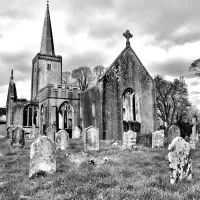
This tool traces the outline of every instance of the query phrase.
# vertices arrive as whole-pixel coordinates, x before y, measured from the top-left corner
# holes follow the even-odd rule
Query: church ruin
[[[35,126],[43,135],[48,127],[52,127],[56,132],[63,129],[68,132],[70,136],[75,126],[79,126],[83,129],[93,125],[100,129],[100,139],[110,139],[114,140],[121,139],[124,132],[131,130],[143,134],[155,131],[157,118],[156,113],[155,90],[153,80],[131,47],[129,39],[133,36],[127,31],[123,34],[127,40],[125,49],[122,51],[102,77],[98,80],[95,86],[83,92],[76,88],[70,89],[62,86],[62,57],[55,54],[49,7],[48,3],[43,26],[42,39],[40,51],[34,58],[32,62],[31,97],[30,101],[23,99],[18,99],[16,86],[14,82],[13,70],[11,73],[6,106],[7,114],[7,128],[19,126],[23,128],[26,133],[30,133],[32,127]]]

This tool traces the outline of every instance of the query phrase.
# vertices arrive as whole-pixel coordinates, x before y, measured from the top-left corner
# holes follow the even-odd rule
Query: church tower
[[[38,53],[35,57],[32,62],[32,73],[31,94],[31,100],[34,100],[37,95],[37,92],[49,84],[53,84],[55,88],[56,86],[62,84],[62,57],[60,56],[56,56],[55,53],[51,23],[49,7],[49,4],[47,3],[46,11],[45,16],[43,28],[41,44],[40,53]]]

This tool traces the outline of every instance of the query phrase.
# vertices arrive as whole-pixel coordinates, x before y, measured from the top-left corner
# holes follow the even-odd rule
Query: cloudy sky
[[[146,68],[152,76],[159,74],[164,75],[167,79],[172,80],[177,77],[184,76],[188,85],[188,90],[190,95],[190,99],[200,110],[200,78],[194,76],[194,74],[188,71],[189,67],[192,62],[200,57],[200,11],[199,13],[200,4],[199,0],[131,0],[50,0],[50,12],[53,31],[55,51],[57,55],[62,55],[63,59],[63,71],[74,69],[82,65],[87,65],[91,67],[101,64],[107,68],[122,50],[125,46],[125,38],[121,35],[128,29],[133,35],[131,42],[132,47]],[[30,100],[31,80],[31,64],[34,57],[39,52],[44,18],[46,7],[46,1],[10,0],[8,1],[0,0],[0,106],[6,106],[7,92],[11,69],[14,69],[14,79],[17,87],[18,97],[25,97]]]

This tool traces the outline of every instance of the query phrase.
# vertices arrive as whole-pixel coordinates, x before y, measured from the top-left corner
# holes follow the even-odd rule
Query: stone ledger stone
[[[132,131],[133,130],[128,130],[130,131],[124,132],[123,137],[123,143],[122,150],[129,149],[129,150],[137,148],[136,147],[136,143],[137,133]]]
[[[86,151],[89,150],[99,150],[99,129],[93,126],[89,126],[91,127],[85,128],[84,133],[84,148]]]
[[[54,143],[55,141],[55,131],[52,127],[48,127],[46,131],[46,133],[47,137],[49,137]]]
[[[152,148],[159,147],[163,147],[164,145],[164,130],[160,130],[158,131],[154,131],[156,132],[152,133]]]
[[[17,126],[13,132],[12,131],[12,135],[11,146],[14,148],[23,148],[25,144],[24,130],[22,128],[18,127]]]
[[[171,125],[168,130],[168,143],[170,144],[174,138],[181,136],[180,135],[180,131],[179,127],[175,125]]]
[[[79,139],[81,136],[81,130],[77,127],[79,126],[75,126],[75,127],[72,133],[72,139]]]
[[[69,145],[69,134],[64,130],[60,130],[60,131],[56,133],[56,148],[58,149],[65,150]]]
[[[169,146],[168,149],[169,152],[168,155],[170,171],[170,183],[172,184],[176,183],[180,180],[184,178],[188,179],[186,180],[191,180],[192,178],[192,166],[191,161],[190,148],[189,143],[184,140],[184,139],[180,137],[175,137]]]
[[[31,144],[30,153],[30,161],[29,174],[29,178],[31,178],[41,172],[48,173],[52,173],[56,172],[56,150],[55,145],[52,141],[51,139],[46,136],[42,136],[38,138]]]

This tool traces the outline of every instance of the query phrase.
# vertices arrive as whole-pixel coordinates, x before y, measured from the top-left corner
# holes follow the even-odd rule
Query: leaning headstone
[[[99,129],[93,126],[89,126],[91,127],[85,128],[84,133],[84,148],[86,151],[89,150],[99,150]]]
[[[30,161],[29,174],[29,178],[31,178],[34,176],[36,176],[41,173],[51,173],[49,174],[56,172],[56,150],[55,145],[52,141],[51,139],[46,136],[42,136],[38,138],[31,144],[30,153]]]
[[[54,143],[55,141],[55,131],[52,127],[48,127],[46,131],[46,136],[50,138]]]
[[[186,178],[189,182],[192,178],[192,168],[191,161],[190,148],[189,143],[184,140],[184,139],[180,137],[175,137],[169,146],[168,148],[169,154],[168,152],[169,165],[171,174],[170,175],[170,183],[172,184],[176,183],[184,178]]]
[[[198,133],[197,135],[196,127],[197,121],[196,123],[196,118],[193,118],[192,121],[193,126],[192,129],[192,134],[190,136],[190,148],[192,149],[196,149],[197,137]]]
[[[75,127],[72,133],[72,139],[79,139],[81,136],[81,130],[77,127],[79,126],[75,126]]]
[[[168,130],[168,143],[170,144],[174,138],[181,136],[180,135],[180,131],[179,127],[175,125],[171,125]]]
[[[156,132],[152,133],[152,148],[159,147],[163,147],[164,145],[164,130],[157,130],[159,131],[154,131]]]
[[[69,134],[64,130],[60,130],[60,131],[56,133],[56,148],[58,149],[65,150],[69,145]]]
[[[24,130],[22,128],[18,127],[16,127],[14,131],[12,133],[12,137],[11,144],[12,148],[23,148],[25,144]]]
[[[137,148],[136,147],[136,143],[137,133],[132,131],[133,130],[128,130],[130,131],[124,132],[123,137],[123,143],[122,150],[129,149],[129,150]]]

